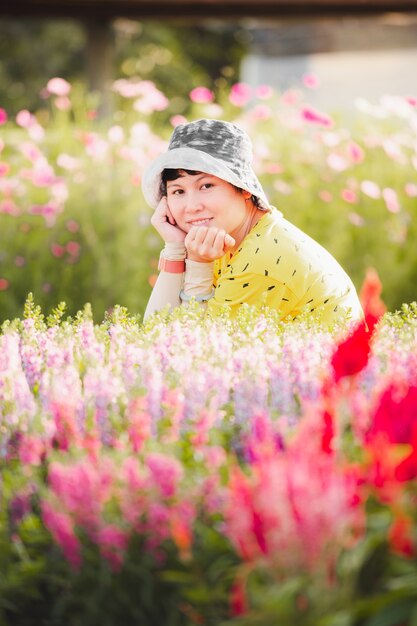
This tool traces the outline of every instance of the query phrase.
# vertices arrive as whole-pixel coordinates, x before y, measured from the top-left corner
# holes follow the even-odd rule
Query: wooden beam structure
[[[164,19],[201,17],[206,18],[282,17],[289,16],[300,17],[350,15],[370,15],[388,12],[417,12],[417,0],[6,0],[0,3],[0,16],[19,17],[64,17],[96,19],[109,19],[119,17]]]

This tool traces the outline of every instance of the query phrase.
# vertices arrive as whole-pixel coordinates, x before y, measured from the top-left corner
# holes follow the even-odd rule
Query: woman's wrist
[[[160,254],[160,256],[166,259],[171,260],[184,260],[186,257],[186,250],[185,245],[181,242],[166,242],[165,245]]]

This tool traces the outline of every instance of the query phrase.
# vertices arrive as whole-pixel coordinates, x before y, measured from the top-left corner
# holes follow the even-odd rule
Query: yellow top
[[[285,219],[276,208],[262,217],[245,238],[234,254],[228,253],[214,263],[214,297],[208,302],[208,310],[212,312],[219,311],[221,305],[229,305],[232,315],[236,314],[238,306],[243,303],[259,306],[263,304],[279,310],[282,318],[289,316],[294,318],[304,309],[312,311],[322,305],[323,321],[331,322],[348,312],[350,319],[359,319],[363,317],[362,309],[352,281],[335,259],[322,246]]]

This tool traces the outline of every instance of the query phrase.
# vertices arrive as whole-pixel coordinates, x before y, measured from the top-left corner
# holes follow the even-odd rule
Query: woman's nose
[[[190,213],[195,213],[201,211],[203,208],[203,204],[197,194],[187,194],[186,199],[185,206],[185,210]]]

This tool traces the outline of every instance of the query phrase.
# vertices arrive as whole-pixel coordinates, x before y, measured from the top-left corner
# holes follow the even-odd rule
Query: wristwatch
[[[159,260],[158,269],[160,271],[171,273],[179,274],[185,272],[185,260],[170,260],[165,258],[161,256]]]

